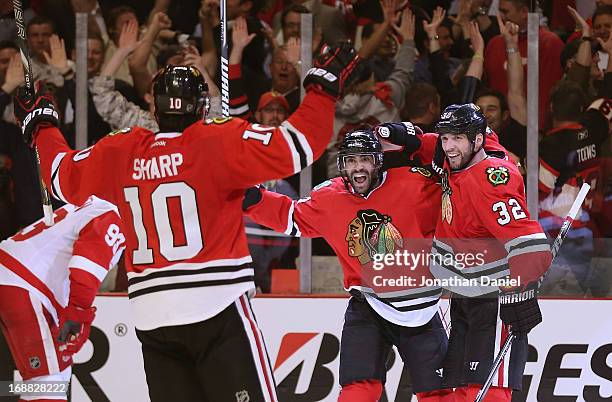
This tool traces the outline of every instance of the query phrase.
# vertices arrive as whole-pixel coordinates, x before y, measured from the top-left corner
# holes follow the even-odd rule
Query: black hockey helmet
[[[161,131],[180,131],[196,121],[204,118],[207,114],[210,107],[210,102],[208,92],[208,86],[201,72],[193,66],[177,66],[169,65],[157,72],[153,80],[153,92],[155,107],[155,114]]]
[[[469,140],[474,143],[477,134],[482,134],[483,138],[483,147],[487,132],[487,124],[486,117],[480,111],[479,107],[472,103],[465,104],[453,104],[446,107],[442,114],[440,119],[436,126],[436,133],[440,134],[466,134]]]
[[[382,173],[383,155],[382,146],[378,138],[371,129],[361,129],[347,133],[339,147],[337,158],[337,166],[341,176],[347,188],[351,189],[350,181],[346,172],[345,161],[345,157],[356,155],[372,155],[375,168],[374,176],[379,178]],[[371,189],[378,184],[373,179]]]

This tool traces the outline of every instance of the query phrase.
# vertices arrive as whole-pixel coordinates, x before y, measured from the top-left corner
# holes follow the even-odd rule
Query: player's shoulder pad
[[[318,191],[319,190],[325,187],[328,187],[332,185],[333,184],[332,180],[327,180],[315,186],[312,190],[312,192]]]
[[[119,134],[127,134],[133,131],[131,127],[126,127],[128,128],[124,128],[117,130],[109,132],[105,137],[112,137]]]
[[[344,183],[341,178],[337,177],[323,182],[314,187],[311,192],[311,197],[317,198],[326,197],[332,194],[339,193],[339,190],[345,189]]]
[[[232,120],[232,117],[214,117],[212,118],[207,118],[204,120],[204,124],[207,125],[221,125],[226,123]]]
[[[434,175],[433,170],[432,172],[431,168],[425,167],[420,167],[415,166],[408,168],[411,173],[420,175],[427,178],[432,178]]]
[[[107,212],[113,212],[119,216],[118,208],[113,204],[105,200],[92,195],[82,204],[76,207],[75,212],[83,210],[87,210],[96,215],[100,215]]]

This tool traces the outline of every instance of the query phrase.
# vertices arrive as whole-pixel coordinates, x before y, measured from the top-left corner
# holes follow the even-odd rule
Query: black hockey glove
[[[255,205],[261,201],[262,197],[262,186],[255,186],[247,189],[245,192],[242,205],[242,210],[247,211],[251,206]]]
[[[422,130],[410,122],[401,122],[397,123],[384,123],[377,125],[372,129],[380,141],[383,147],[383,151],[405,151],[406,153],[411,154],[418,150],[421,145],[421,140],[417,135],[422,134]]]
[[[357,52],[349,42],[340,42],[334,46],[324,46],[314,62],[314,67],[309,70],[304,78],[303,85],[305,89],[309,90],[313,88],[317,88],[337,99],[343,96],[345,89],[354,83],[364,79],[362,72],[364,68],[362,61],[358,56]]]
[[[500,319],[507,325],[511,327],[512,333],[519,337],[525,336],[535,327],[542,322],[542,316],[537,299],[539,284],[538,282],[533,282],[522,288],[506,292],[502,292],[499,297],[500,299]]]
[[[45,88],[42,84],[32,98],[28,97],[25,91],[25,87],[21,87],[16,93],[14,101],[14,111],[16,119],[22,130],[22,134],[24,141],[33,148],[36,135],[40,127],[47,126],[51,126],[60,127],[59,116],[55,106],[55,101],[52,95]]]

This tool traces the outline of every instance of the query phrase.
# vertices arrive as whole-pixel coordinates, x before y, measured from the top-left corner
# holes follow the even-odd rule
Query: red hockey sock
[[[416,393],[417,400],[420,402],[454,402],[454,393],[451,387],[450,389],[445,389],[426,392],[422,392]]]
[[[375,402],[379,400],[382,394],[383,387],[381,382],[377,380],[367,380],[363,381],[359,381],[343,386],[340,394],[338,398],[338,402]]]
[[[512,390],[509,388],[491,386],[487,392],[483,401],[484,402],[511,402],[512,396]],[[480,385],[472,384],[466,387],[459,387],[454,391],[455,398],[454,402],[473,402],[482,386]]]

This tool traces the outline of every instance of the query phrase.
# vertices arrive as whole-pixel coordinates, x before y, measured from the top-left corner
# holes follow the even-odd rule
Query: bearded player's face
[[[370,154],[359,154],[355,155],[347,155],[342,158],[344,158],[343,163],[346,174],[355,192],[362,194],[366,194],[375,178],[374,176],[376,168],[375,167],[375,162],[374,155]]]
[[[440,137],[443,150],[447,158],[449,165],[452,170],[456,170],[466,166],[473,156],[472,152],[473,152],[472,144],[466,134],[442,134]]]

